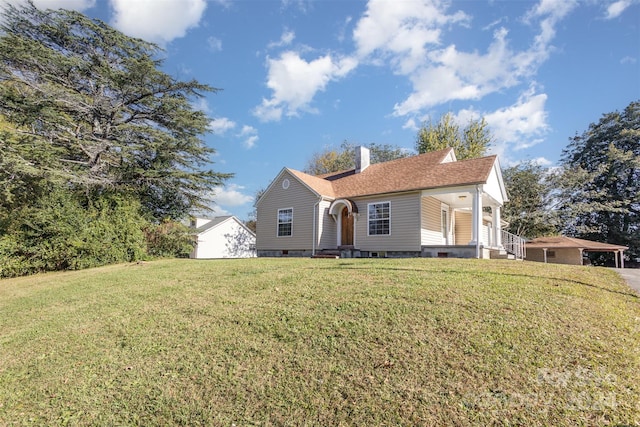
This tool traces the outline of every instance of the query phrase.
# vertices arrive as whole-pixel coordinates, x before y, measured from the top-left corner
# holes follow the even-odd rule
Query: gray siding
[[[257,209],[257,232],[256,247],[258,251],[281,250],[311,250],[313,245],[313,214],[314,206],[318,201],[318,197],[307,187],[286,171],[277,177],[259,203]],[[293,208],[293,217],[292,236],[277,237],[277,225],[278,209]],[[283,179],[288,179],[290,183],[289,188],[283,189],[282,184]]]
[[[408,193],[407,194],[369,197],[355,200],[359,213],[355,225],[356,240],[355,244],[358,249],[365,251],[421,251],[421,228],[420,207],[421,193]],[[390,235],[380,235],[368,236],[368,203],[390,202]]]
[[[441,202],[433,197],[424,197],[421,201],[421,239],[422,245],[441,245],[443,242],[441,224]]]
[[[330,201],[322,201],[319,206],[320,214],[319,218],[320,220],[319,231],[320,229],[319,239],[317,249],[333,249],[337,247],[337,226],[336,222],[329,214]]]

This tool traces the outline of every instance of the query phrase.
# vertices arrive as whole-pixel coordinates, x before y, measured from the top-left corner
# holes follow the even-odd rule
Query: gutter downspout
[[[313,212],[313,230],[312,235],[313,233],[312,239],[313,237],[312,246],[312,256],[316,256],[317,228],[317,213],[318,207],[324,197],[320,196],[317,201],[314,205]]]

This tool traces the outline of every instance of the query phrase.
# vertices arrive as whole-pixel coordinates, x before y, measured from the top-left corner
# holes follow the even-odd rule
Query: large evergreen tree
[[[487,150],[491,143],[493,138],[484,119],[478,120],[471,120],[465,128],[461,129],[449,112],[441,117],[438,123],[425,123],[419,130],[416,136],[416,150],[420,153],[435,151],[451,147],[454,148],[455,153],[458,160],[462,160],[481,157],[485,155]]]
[[[216,89],[196,81],[180,81],[161,71],[160,50],[156,45],[126,36],[98,20],[92,20],[77,12],[62,10],[40,10],[30,3],[22,7],[4,5],[0,29],[0,146],[2,168],[0,182],[14,182],[3,190],[10,200],[16,201],[26,183],[63,182],[88,194],[109,191],[126,192],[139,199],[145,212],[152,218],[181,218],[193,208],[207,205],[206,195],[212,187],[222,184],[229,175],[207,169],[212,151],[201,139],[207,131],[209,121],[205,114],[192,106],[193,99]]]
[[[565,230],[567,234],[594,240],[629,246],[628,255],[634,259],[640,257],[640,102],[636,101],[629,104],[623,111],[604,114],[598,123],[592,123],[587,131],[572,138],[562,157],[562,171],[556,178],[556,186],[558,190],[559,212],[566,221]]]

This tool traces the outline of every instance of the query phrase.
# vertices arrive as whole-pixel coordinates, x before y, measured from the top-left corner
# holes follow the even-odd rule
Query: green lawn
[[[0,281],[0,425],[325,425],[478,425],[572,426],[577,425],[640,425],[640,300],[612,270],[509,261],[422,259],[371,260],[251,259],[247,260],[172,260],[126,265]]]

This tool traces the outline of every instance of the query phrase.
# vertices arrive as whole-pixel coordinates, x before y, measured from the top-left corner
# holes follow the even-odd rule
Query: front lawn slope
[[[437,259],[388,259],[372,260],[250,259],[246,260],[174,260],[114,266],[69,273],[57,273],[0,281],[0,425],[336,425],[449,425],[464,426],[511,425],[546,426],[640,425],[640,298],[626,287],[614,270],[505,261]]]

